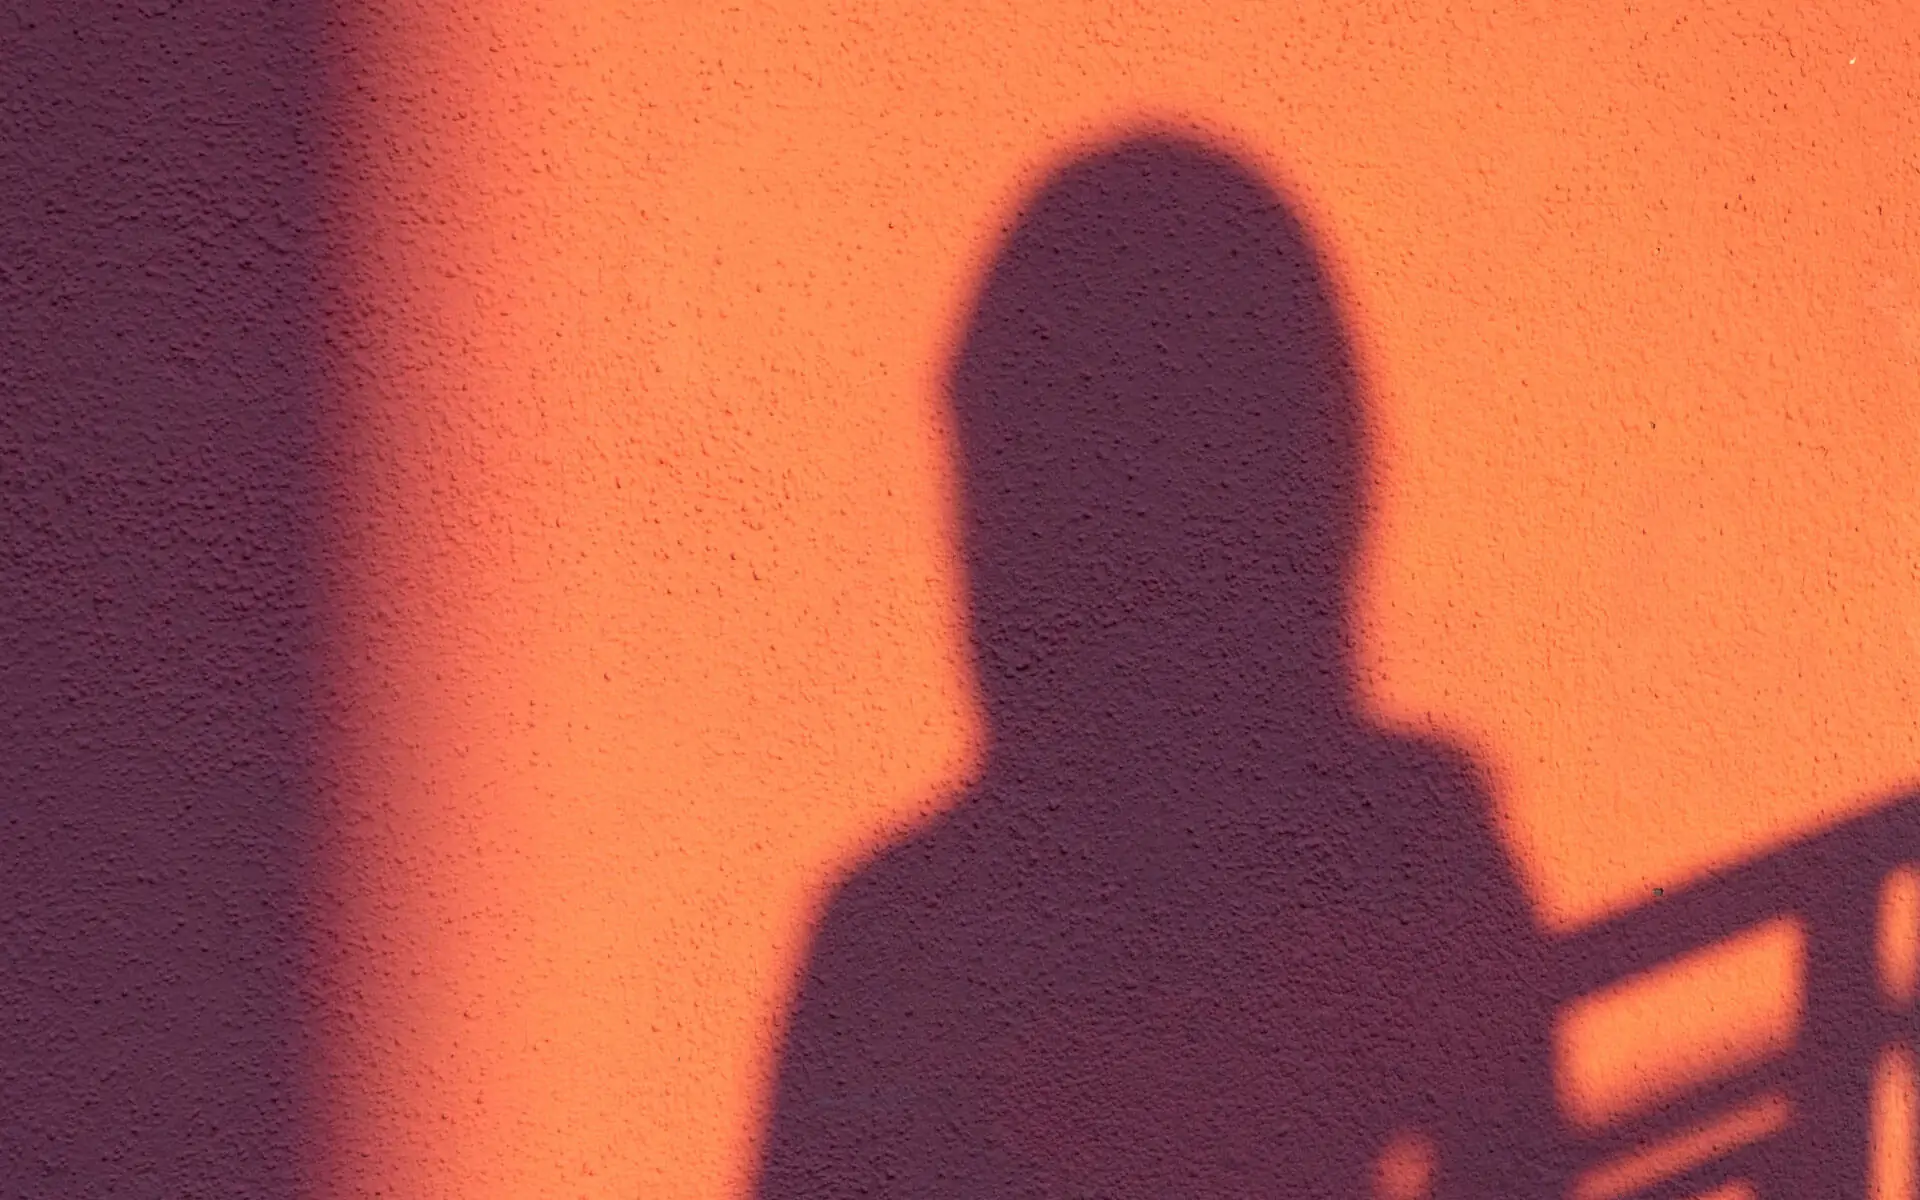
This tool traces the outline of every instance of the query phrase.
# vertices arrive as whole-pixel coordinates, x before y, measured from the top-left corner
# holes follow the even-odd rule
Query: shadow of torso
[[[1379,1178],[1396,1132],[1434,1146],[1433,1195],[1538,1195],[1549,1101],[1541,1058],[1546,1032],[1534,938],[1512,879],[1475,820],[1483,799],[1463,761],[1431,745],[1378,737],[1330,749],[1333,762],[1234,765],[1216,776],[1152,779],[1125,809],[1138,819],[1090,828],[1070,802],[1025,793],[1036,781],[995,775],[930,831],[888,851],[840,892],[823,924],[791,1025],[762,1190],[763,1196],[1355,1196],[1427,1191],[1417,1181]],[[1366,816],[1350,823],[1315,820],[1333,807]],[[1211,795],[1202,812],[1177,801],[1190,789]]]

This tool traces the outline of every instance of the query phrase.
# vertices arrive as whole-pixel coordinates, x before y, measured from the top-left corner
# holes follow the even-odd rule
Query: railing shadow
[[[1887,1188],[1873,1184],[1872,1167],[1912,1153],[1913,1136],[1887,1123],[1913,1121],[1912,1111],[1890,1111],[1874,1094],[1875,1072],[1888,1070],[1889,1054],[1911,1043],[1913,1007],[1884,976],[1885,947],[1915,940],[1920,928],[1889,928],[1886,900],[1899,875],[1920,860],[1920,795],[1909,794],[1792,846],[1672,890],[1640,908],[1557,941],[1557,1000],[1564,1007],[1772,923],[1788,922],[1798,932],[1796,1027],[1788,1044],[1742,1070],[1701,1081],[1690,1093],[1600,1131],[1567,1134],[1583,1170],[1570,1182],[1575,1195],[1597,1199],[1621,1195],[1693,1195],[1741,1182],[1762,1198],[1802,1196],[1863,1197]],[[1694,1154],[1679,1153],[1639,1189],[1610,1185],[1607,1165],[1646,1161],[1700,1130]],[[1738,1113],[1776,1113],[1772,1120],[1738,1121]]]

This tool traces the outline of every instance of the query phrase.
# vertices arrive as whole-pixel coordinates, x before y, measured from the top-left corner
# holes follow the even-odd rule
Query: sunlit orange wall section
[[[1382,719],[1446,731],[1493,769],[1505,832],[1548,929],[1567,929],[1721,864],[1783,844],[1920,774],[1920,105],[1913,6],[1807,5],[1770,18],[1699,3],[1455,7],[1342,3],[615,4],[606,0],[342,0],[332,32],[345,130],[330,168],[342,242],[335,344],[351,394],[339,435],[337,549],[356,580],[338,604],[340,814],[330,847],[329,985],[349,999],[324,1062],[333,1191],[418,1196],[733,1197],[745,1187],[783,1009],[817,904],[848,863],[935,806],[977,760],[940,375],[973,286],[1023,195],[1074,150],[1143,122],[1189,126],[1253,159],[1300,201],[1339,277],[1369,385],[1378,467],[1362,619],[1370,695]]]

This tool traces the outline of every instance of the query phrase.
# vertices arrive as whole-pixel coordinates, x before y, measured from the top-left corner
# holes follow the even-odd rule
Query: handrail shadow
[[[1877,966],[1882,938],[1916,938],[1920,929],[1884,929],[1883,896],[1894,873],[1920,863],[1920,793],[1907,793],[1795,844],[1664,892],[1653,901],[1555,941],[1558,1006],[1572,1004],[1771,922],[1791,921],[1799,934],[1797,1028],[1790,1045],[1743,1071],[1704,1081],[1687,1093],[1600,1132],[1567,1134],[1587,1165],[1643,1153],[1723,1115],[1777,1096],[1782,1111],[1776,1129],[1727,1139],[1728,1145],[1632,1194],[1701,1194],[1739,1179],[1761,1197],[1869,1195],[1875,1150],[1872,1125],[1874,1072],[1889,1049],[1905,1045],[1913,1034],[1913,1007],[1888,996]],[[1606,1196],[1625,1192],[1576,1182],[1575,1195]]]

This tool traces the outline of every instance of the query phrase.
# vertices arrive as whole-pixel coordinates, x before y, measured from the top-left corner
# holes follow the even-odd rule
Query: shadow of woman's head
[[[1363,429],[1350,357],[1333,298],[1308,234],[1280,194],[1230,157],[1191,140],[1147,135],[1066,168],[1026,208],[990,270],[949,381],[962,445],[964,538],[979,679],[997,749],[1036,738],[1152,735],[1196,747],[1236,720],[1292,729],[1347,713],[1350,672],[1345,614],[1362,513]]]

